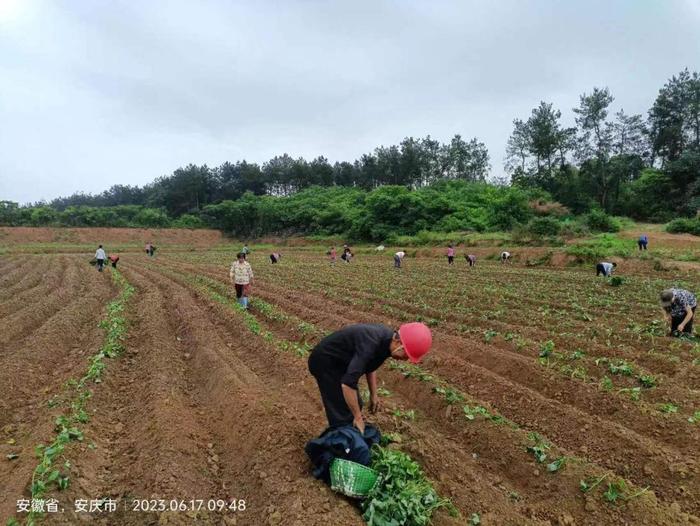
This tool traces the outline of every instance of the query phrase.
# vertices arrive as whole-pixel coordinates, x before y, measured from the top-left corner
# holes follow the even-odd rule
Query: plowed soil
[[[94,387],[84,439],[65,452],[71,463],[71,486],[64,492],[54,492],[65,511],[44,517],[44,524],[223,524],[363,524],[358,508],[312,478],[302,446],[325,427],[322,407],[304,357],[293,350],[312,347],[325,333],[354,322],[379,322],[394,326],[413,319],[428,322],[434,331],[434,350],[421,366],[428,378],[407,377],[387,364],[380,370],[384,409],[369,419],[400,438],[397,446],[418,461],[441,495],[450,498],[460,515],[436,512],[434,524],[465,524],[474,512],[484,525],[700,524],[700,476],[698,448],[700,424],[689,421],[700,408],[698,346],[665,337],[654,328],[660,316],[654,295],[671,281],[696,291],[700,280],[692,271],[672,276],[639,268],[617,289],[583,269],[507,266],[484,260],[471,270],[462,263],[454,267],[428,253],[396,270],[387,255],[362,255],[350,264],[328,265],[322,247],[287,248],[280,265],[271,265],[266,254],[253,253],[250,259],[256,273],[250,317],[238,312],[227,275],[232,253],[169,253],[167,258],[132,254],[120,263],[121,273],[137,289],[126,308],[129,330],[125,354],[109,362],[103,382]],[[0,257],[0,405],[1,453],[19,452],[19,458],[0,462],[0,519],[14,514],[16,499],[29,497],[34,445],[50,441],[55,411],[47,404],[69,378],[79,377],[101,342],[104,305],[118,293],[107,272],[99,275],[82,257],[56,254]],[[135,503],[144,499],[245,501],[245,511],[134,511]],[[73,500],[109,498],[120,503],[116,512],[76,513]],[[547,461],[539,464],[528,450],[535,431],[550,447]],[[610,482],[625,483],[624,496],[611,503],[604,494]],[[467,419],[464,411],[479,405],[496,417]],[[580,481],[606,476],[598,489],[582,493]],[[610,365],[624,363],[633,371],[629,376],[611,373]],[[547,463],[565,456],[564,468],[549,473]],[[449,404],[442,394],[447,387],[463,399]],[[654,377],[655,387],[641,387],[640,376]],[[661,409],[671,402],[677,411],[668,413]]]

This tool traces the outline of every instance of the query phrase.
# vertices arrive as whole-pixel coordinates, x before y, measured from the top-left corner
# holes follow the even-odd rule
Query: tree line
[[[350,187],[369,190],[386,185],[399,185],[411,188],[419,188],[444,180],[484,181],[490,169],[488,152],[484,144],[475,139],[466,141],[456,134],[449,143],[443,144],[429,136],[422,139],[406,138],[398,145],[382,146],[352,162],[337,162],[332,164],[323,156],[309,161],[286,154],[277,156],[261,165],[245,161],[227,162],[218,167],[198,166],[191,164],[142,187],[123,185],[116,185],[98,195],[80,193],[56,199],[48,203],[49,207],[61,211],[73,206],[106,206],[137,205],[164,209],[173,217],[200,212],[206,205],[241,198],[247,191],[254,195],[289,196],[311,186],[331,186]]]
[[[700,78],[697,72],[690,73],[687,69],[672,77],[661,89],[646,117],[640,114],[628,114],[622,109],[612,114],[614,98],[608,88],[596,88],[580,96],[579,105],[572,109],[575,119],[575,127],[564,127],[561,123],[562,112],[550,103],[542,102],[534,108],[527,119],[515,119],[507,145],[506,168],[514,185],[522,187],[537,187],[550,193],[553,198],[578,213],[597,207],[609,213],[656,221],[669,221],[673,216],[694,216],[700,206]]]
[[[388,207],[383,188],[396,198],[421,201],[431,188],[449,189],[451,202],[468,202],[470,198],[456,196],[453,190],[476,192],[482,199],[490,168],[490,155],[485,145],[476,138],[467,141],[457,134],[446,144],[428,137],[418,139],[407,137],[397,145],[379,147],[355,160],[331,163],[322,156],[309,161],[283,154],[261,164],[244,161],[227,162],[215,168],[190,164],[143,186],[116,185],[97,195],[80,193],[29,206],[0,201],[0,225],[125,226],[184,226],[225,225],[229,231],[235,230],[223,211],[250,225],[241,231],[266,233],[294,228],[288,217],[301,217],[288,211],[289,204],[308,203],[307,195],[324,195],[314,204],[346,219],[380,196]],[[505,168],[510,177],[512,190],[560,203],[574,214],[600,212],[662,222],[677,217],[693,217],[700,205],[700,76],[685,69],[662,86],[646,116],[613,109],[614,97],[607,88],[596,88],[580,96],[579,105],[572,109],[575,125],[567,128],[562,123],[562,112],[550,103],[541,101],[527,118],[516,118],[507,144]],[[449,214],[407,214],[395,227],[402,231],[416,231],[406,227],[407,220],[430,227],[441,223],[446,216],[453,228],[495,228],[503,223],[468,220]],[[377,239],[378,231],[371,233],[354,221],[344,222],[346,230]],[[239,215],[246,207],[258,214],[255,225]],[[308,224],[321,224],[316,220],[299,224],[296,231],[313,232]],[[318,187],[332,191],[327,195],[309,191]],[[459,181],[472,184],[451,187],[444,184]],[[338,211],[339,202],[351,208],[346,213]],[[282,214],[272,222],[270,214]]]

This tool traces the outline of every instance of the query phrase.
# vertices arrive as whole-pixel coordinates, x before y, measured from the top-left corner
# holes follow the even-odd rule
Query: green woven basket
[[[372,491],[379,480],[379,474],[374,470],[361,464],[343,459],[337,458],[331,463],[330,470],[331,488],[336,491],[353,498],[364,498]]]

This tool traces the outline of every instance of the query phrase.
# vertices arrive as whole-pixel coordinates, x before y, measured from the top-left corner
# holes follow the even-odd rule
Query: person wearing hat
[[[661,304],[669,322],[671,330],[670,336],[679,336],[683,333],[691,335],[695,310],[697,306],[697,300],[694,294],[686,290],[677,288],[671,288],[663,291],[660,296]]]
[[[248,295],[250,287],[253,281],[253,273],[251,265],[246,261],[244,252],[237,253],[237,260],[232,263],[230,270],[230,279],[234,284],[236,292],[236,296],[239,303],[244,309],[248,309]]]
[[[329,426],[354,425],[363,435],[365,426],[362,414],[362,402],[359,395],[358,382],[362,376],[366,376],[370,394],[370,412],[375,413],[380,407],[377,391],[377,370],[388,357],[398,360],[406,360],[417,364],[429,350],[432,344],[432,335],[430,330],[424,323],[414,322],[404,324],[397,330],[381,324],[356,324],[347,326],[323,338],[311,352],[308,362],[309,372],[316,378]]]

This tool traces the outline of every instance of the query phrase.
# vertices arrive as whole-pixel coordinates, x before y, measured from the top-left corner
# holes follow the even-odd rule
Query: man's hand
[[[376,396],[372,396],[370,402],[370,411],[372,414],[376,414],[381,408],[381,403],[380,399]]]
[[[353,421],[353,426],[357,428],[360,432],[360,433],[364,435],[365,429],[365,424],[363,419],[362,416],[357,416]]]

